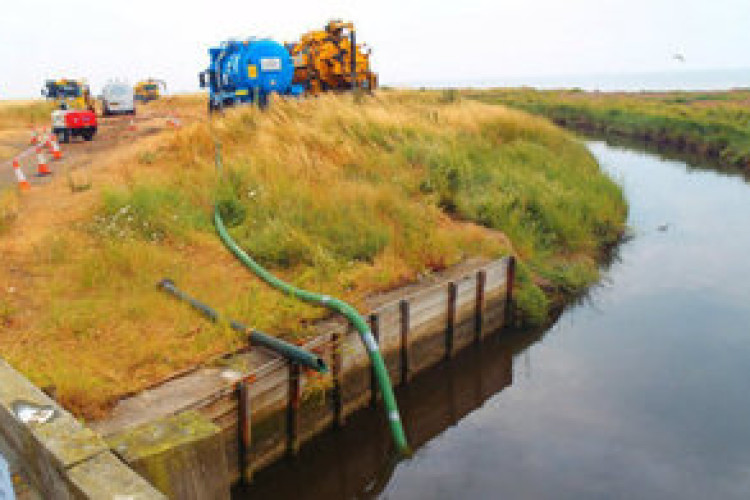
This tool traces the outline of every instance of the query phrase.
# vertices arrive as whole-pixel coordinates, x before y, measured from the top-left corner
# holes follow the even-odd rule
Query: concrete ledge
[[[84,426],[47,396],[6,362],[0,358],[0,435],[16,456],[33,485],[47,498],[53,499],[84,498],[114,498],[118,495],[124,498],[141,499],[160,499],[164,497],[112,454],[104,441],[96,434]],[[54,414],[50,419],[40,422],[23,422],[16,413],[16,407],[19,403],[49,408]]]
[[[215,499],[224,500],[230,498],[229,482],[224,438],[219,427],[195,411],[188,411],[137,427],[108,438],[113,450],[142,475],[150,480],[155,487],[170,498],[189,500]]]

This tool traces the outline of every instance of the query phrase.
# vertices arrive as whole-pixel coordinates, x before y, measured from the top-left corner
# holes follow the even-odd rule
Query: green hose
[[[238,246],[228,233],[222,219],[217,205],[214,210],[214,223],[218,233],[226,247],[247,267],[265,282],[277,289],[300,300],[328,308],[341,314],[354,326],[366,348],[382,395],[393,440],[399,452],[404,455],[409,455],[410,453],[400,416],[396,400],[392,389],[388,373],[376,342],[368,325],[352,306],[338,299],[300,289],[279,279],[257,263]]]

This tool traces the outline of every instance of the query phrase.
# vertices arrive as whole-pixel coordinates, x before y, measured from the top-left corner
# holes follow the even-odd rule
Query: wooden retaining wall
[[[253,359],[233,359],[230,366],[237,371],[237,382],[189,406],[206,416],[222,429],[231,480],[249,479],[253,472],[288,454],[296,453],[301,444],[331,426],[343,425],[348,415],[364,407],[377,404],[377,395],[369,359],[359,336],[339,320],[325,324],[323,334],[303,346],[323,356],[332,372],[325,376],[306,371],[270,353],[259,362],[257,349]],[[451,356],[458,351],[501,329],[507,322],[514,278],[514,260],[505,258],[489,264],[457,280],[443,282],[403,298],[378,306],[369,316],[369,322],[378,342],[394,387],[406,383],[413,375]],[[236,367],[253,366],[248,372]]]

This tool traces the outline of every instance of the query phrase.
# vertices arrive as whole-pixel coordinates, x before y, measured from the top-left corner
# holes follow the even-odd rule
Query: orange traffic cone
[[[36,153],[37,155],[37,176],[44,176],[49,175],[52,173],[48,168],[46,156],[43,151],[42,147],[37,147]]]
[[[35,145],[39,143],[40,141],[40,133],[38,129],[33,129],[32,132],[32,136],[30,142],[31,145]]]
[[[173,128],[179,128],[180,126],[180,122],[179,118],[175,115],[176,116],[172,116],[168,117],[167,121],[167,125]]]
[[[128,131],[132,131],[132,132],[136,131],[136,127],[135,123],[133,119],[131,119],[128,126]]]
[[[20,164],[18,158],[13,158],[13,169],[18,182],[19,190],[25,191],[30,189],[30,185],[27,180],[23,172],[20,167]]]
[[[58,142],[52,135],[48,143],[52,156],[53,160],[58,160],[62,159],[63,155]]]

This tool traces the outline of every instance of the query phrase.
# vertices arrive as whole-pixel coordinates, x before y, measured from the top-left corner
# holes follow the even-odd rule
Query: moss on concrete
[[[126,460],[130,461],[160,454],[171,449],[217,433],[219,429],[216,425],[195,411],[188,411],[128,430],[107,438],[109,446]]]
[[[229,481],[227,475],[226,453],[220,428],[196,411],[189,411],[138,427],[108,438],[109,445],[139,473],[151,481],[153,485],[170,498],[228,498]]]

